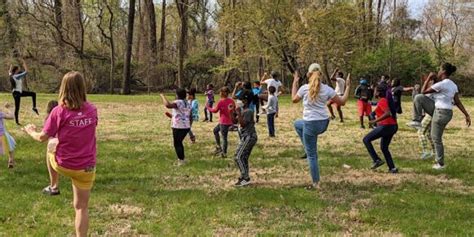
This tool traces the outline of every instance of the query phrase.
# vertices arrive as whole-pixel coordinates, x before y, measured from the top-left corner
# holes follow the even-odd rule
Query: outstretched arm
[[[460,99],[458,95],[458,93],[456,93],[454,97],[454,102],[455,104],[461,111],[465,116],[466,123],[468,127],[471,125],[471,121],[469,113],[467,112]]]
[[[49,139],[49,135],[47,135],[44,131],[38,132],[36,130],[36,126],[32,124],[28,124],[30,125],[25,126],[24,131],[29,135],[35,140],[41,142],[47,141]]]

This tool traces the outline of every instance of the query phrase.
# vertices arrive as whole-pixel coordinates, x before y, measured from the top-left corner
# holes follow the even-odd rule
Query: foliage
[[[393,78],[397,78],[401,80],[403,85],[412,85],[416,83],[420,83],[419,79],[422,74],[435,70],[435,66],[432,62],[429,53],[421,43],[411,42],[396,41],[391,44],[385,44],[373,51],[368,51],[358,55],[355,57],[353,67],[353,75],[359,77],[365,77],[368,79],[377,80],[381,75],[388,74]]]

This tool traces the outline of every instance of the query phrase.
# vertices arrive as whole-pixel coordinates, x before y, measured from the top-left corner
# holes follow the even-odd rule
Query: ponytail
[[[310,101],[315,102],[318,97],[320,91],[321,83],[320,78],[321,76],[319,71],[315,71],[311,73],[311,75],[309,79],[309,95]]]

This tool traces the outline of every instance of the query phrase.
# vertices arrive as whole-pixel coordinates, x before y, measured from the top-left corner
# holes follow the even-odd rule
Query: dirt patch
[[[447,189],[441,189],[439,190],[450,191],[465,194],[470,194],[474,193],[474,187],[466,186],[460,179],[451,179],[444,175],[434,175],[411,173],[413,172],[395,174],[375,172],[370,170],[365,170],[345,169],[344,172],[339,172],[325,177],[325,182],[344,183],[349,183],[355,185],[359,185],[375,184],[378,186],[397,186],[409,182],[415,183],[432,187],[450,187]]]
[[[121,217],[124,217],[141,216],[143,212],[143,209],[139,207],[130,205],[122,204],[114,204],[109,206],[109,210],[115,215],[117,215]]]

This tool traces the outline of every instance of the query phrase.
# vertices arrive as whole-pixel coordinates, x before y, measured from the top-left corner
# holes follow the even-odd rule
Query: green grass
[[[291,105],[288,97],[281,98],[281,114],[276,123],[277,139],[268,139],[264,120],[257,126],[259,141],[250,159],[253,186],[238,189],[232,186],[239,174],[231,157],[224,159],[212,157],[213,143],[212,124],[199,122],[193,126],[199,142],[191,145],[187,138],[185,146],[188,165],[181,167],[176,166],[174,150],[171,143],[171,130],[158,96],[130,96],[90,95],[88,99],[99,107],[97,179],[92,194],[90,205],[90,235],[126,236],[149,235],[176,236],[245,235],[391,235],[474,236],[474,175],[472,157],[474,153],[474,132],[464,126],[462,114],[458,110],[445,135],[447,169],[440,172],[431,170],[431,161],[418,160],[418,139],[416,133],[404,125],[410,117],[411,106],[408,100],[404,103],[405,114],[400,117],[400,129],[391,146],[392,153],[401,173],[396,175],[387,174],[384,166],[376,173],[369,170],[370,160],[361,140],[368,130],[359,130],[354,100],[343,109],[347,117],[345,123],[331,122],[329,130],[318,139],[322,182],[321,191],[307,191],[301,187],[311,181],[306,161],[298,159],[302,149],[291,123],[302,115],[301,105]],[[7,121],[7,126],[18,142],[16,153],[17,165],[13,170],[6,170],[6,157],[0,159],[0,236],[66,236],[74,233],[71,182],[65,178],[60,179],[61,195],[52,197],[42,195],[41,190],[48,182],[45,160],[45,145],[32,141],[11,121]],[[45,114],[38,117],[30,113],[31,102],[27,97],[22,100],[21,122],[41,125]],[[40,112],[44,111],[47,100],[54,99],[54,95],[41,94],[38,98]],[[229,154],[234,152],[238,141],[236,133],[230,133]],[[474,111],[474,99],[462,98],[469,111]],[[10,94],[0,94],[0,102],[12,101]],[[200,96],[201,108],[204,100]]]

